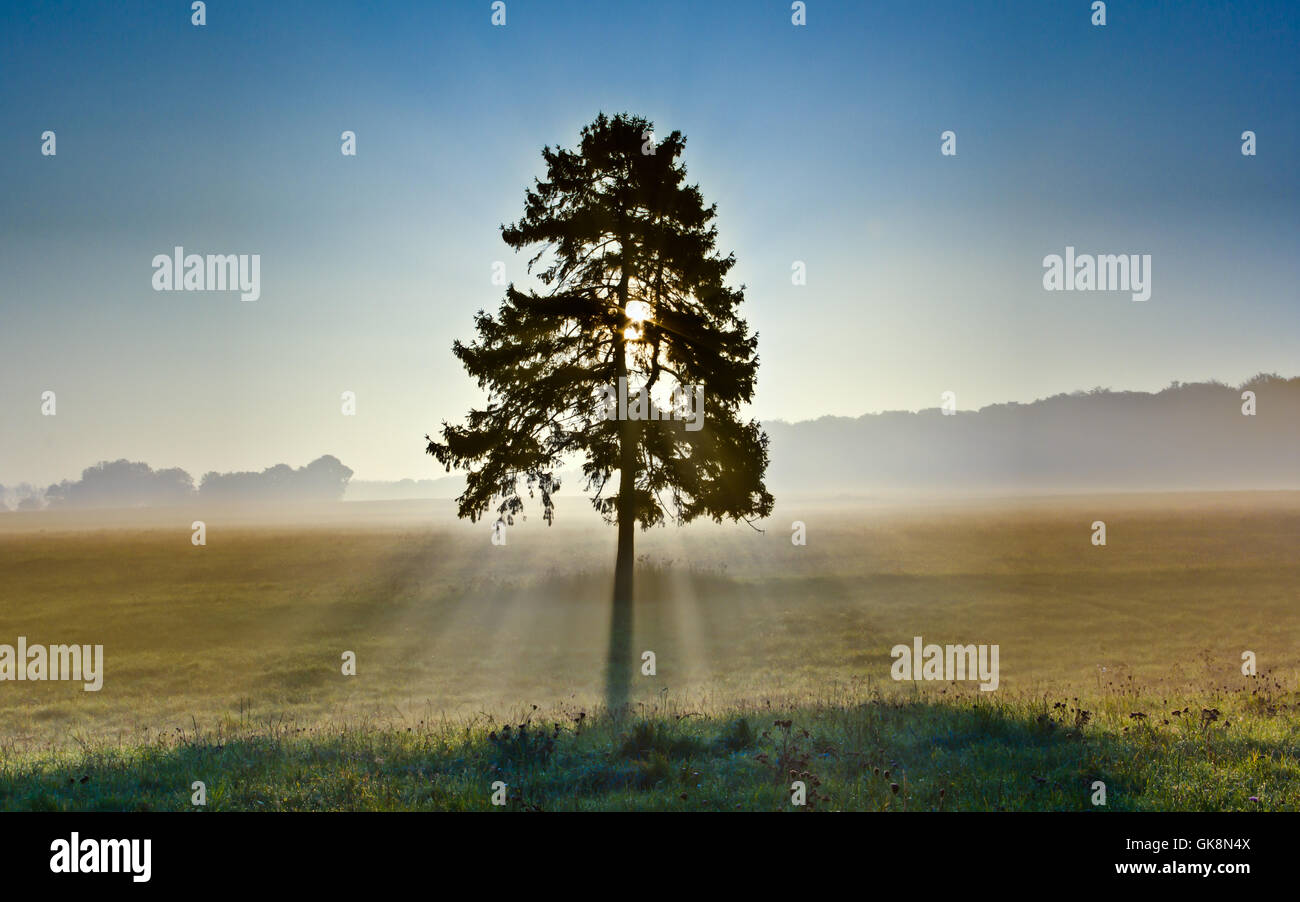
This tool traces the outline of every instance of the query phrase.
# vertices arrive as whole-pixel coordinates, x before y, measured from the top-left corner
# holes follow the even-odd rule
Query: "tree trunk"
[[[634,592],[634,544],[636,515],[635,504],[636,454],[637,436],[636,423],[624,420],[620,424],[620,483],[616,506],[618,535],[615,577],[615,596],[632,603]]]
[[[632,643],[634,604],[634,537],[635,517],[633,493],[635,474],[635,433],[623,426],[621,440],[623,465],[620,475],[620,486],[617,504],[618,528],[618,540],[607,664],[606,691],[606,705],[612,712],[625,706],[629,701],[631,677],[635,664]]]
[[[620,479],[616,505],[618,536],[606,678],[606,705],[612,712],[626,705],[629,699],[630,681],[634,665],[632,643],[634,583],[635,491],[638,434],[636,422],[621,418],[619,422],[620,440]],[[628,373],[625,342],[620,328],[616,342],[616,374],[625,385]],[[619,294],[624,310],[627,303],[627,274],[620,281]]]

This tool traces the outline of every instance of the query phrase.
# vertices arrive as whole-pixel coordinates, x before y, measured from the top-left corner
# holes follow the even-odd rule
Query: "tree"
[[[75,482],[67,480],[48,487],[44,495],[50,507],[124,507],[180,504],[192,498],[195,490],[192,477],[183,469],[173,468],[155,471],[146,463],[120,459],[116,461],[102,461],[83,470],[81,479]]]
[[[475,521],[493,507],[507,525],[523,508],[519,482],[524,479],[529,497],[539,491],[545,521],[552,524],[558,471],[565,463],[581,457],[585,487],[601,516],[618,527],[610,658],[610,684],[626,680],[633,594],[634,525],[682,524],[700,517],[749,521],[770,515],[773,500],[763,484],[769,441],[756,421],[742,421],[740,407],[752,398],[758,365],[757,340],[737,313],[744,291],[723,284],[736,258],[716,252],[716,205],[705,206],[699,187],[685,183],[684,137],[677,131],[655,144],[652,124],[639,116],[602,114],[582,130],[577,150],[543,147],[546,176],[526,192],[523,218],[501,228],[503,239],[513,250],[536,249],[527,266],[546,290],[519,291],[512,282],[496,315],[476,313],[477,338],[469,345],[456,340],[452,350],[488,397],[486,407],[470,410],[463,426],[442,425],[441,442],[428,437],[427,451],[446,467],[466,470],[466,490],[458,499],[458,515]],[[702,423],[687,416],[692,399],[703,399]],[[641,396],[649,402],[643,406],[610,398]]]
[[[296,469],[282,462],[258,473],[249,471],[225,473],[209,472],[203,476],[199,488],[201,498],[223,501],[248,502],[275,501],[337,501],[342,499],[353,471],[332,455],[324,455],[305,466]]]

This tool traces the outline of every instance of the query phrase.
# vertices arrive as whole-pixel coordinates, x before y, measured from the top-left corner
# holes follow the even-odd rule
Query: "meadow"
[[[1107,784],[1107,809],[1300,809],[1300,554],[1300,492],[1240,493],[784,501],[764,529],[706,524],[641,532],[634,648],[655,653],[656,674],[634,676],[632,701],[615,711],[603,705],[614,534],[570,500],[553,528],[531,520],[509,527],[506,546],[493,546],[487,525],[452,520],[449,501],[348,503],[303,510],[0,514],[0,642],[102,643],[107,669],[99,693],[68,683],[0,683],[0,809],[189,809],[191,781],[206,782],[209,809],[490,809],[491,783],[507,784],[510,809],[900,810],[1092,809],[1093,782]],[[928,642],[999,644],[1000,688],[981,693],[972,682],[894,682],[889,648],[917,636]],[[788,804],[794,779],[809,786],[809,806]],[[206,520],[207,545],[190,545],[192,519]],[[1090,525],[1107,522],[1107,546],[1092,545]],[[790,543],[792,521],[806,523],[807,545]],[[1255,652],[1258,674],[1242,675],[1242,652]],[[343,652],[356,654],[356,676],[342,675]]]

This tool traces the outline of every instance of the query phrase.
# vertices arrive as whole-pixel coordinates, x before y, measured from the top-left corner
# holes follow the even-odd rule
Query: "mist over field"
[[[421,710],[461,715],[567,702],[593,710],[601,704],[609,613],[611,530],[576,503],[549,528],[534,517],[509,528],[505,547],[491,544],[487,525],[458,521],[437,501],[354,503],[259,512],[208,512],[206,547],[189,544],[192,510],[144,510],[93,521],[59,512],[0,518],[0,581],[8,603],[0,610],[0,637],[104,642],[108,664],[103,691],[88,694],[51,682],[0,699],[9,741],[67,743],[71,736],[162,728],[192,718],[215,723],[249,706],[261,715],[315,721],[349,714],[401,719]],[[634,702],[664,691],[723,702],[785,698],[856,684],[893,692],[888,649],[915,636],[1002,644],[1002,692],[1095,689],[1121,674],[1160,685],[1201,673],[1209,654],[1213,681],[1231,683],[1240,649],[1250,647],[1276,672],[1300,668],[1294,588],[1300,581],[1300,492],[1070,496],[912,503],[789,498],[760,533],[744,525],[652,529],[641,536],[635,649],[656,651],[659,675],[635,685]],[[337,662],[344,649],[358,653],[358,677],[342,678]],[[1100,517],[1108,522],[1109,546],[1091,544],[1089,525]],[[806,524],[807,546],[792,545],[790,522]]]
[[[1177,384],[1156,393],[1099,389],[1063,394],[1025,404],[1010,402],[969,411],[956,406],[950,416],[940,408],[763,424],[771,442],[769,486],[779,495],[950,495],[1111,491],[1273,489],[1300,489],[1300,378],[1262,374],[1235,388],[1218,382]],[[24,510],[184,505],[199,500],[211,506],[295,505],[333,500],[360,501],[452,499],[464,491],[465,479],[424,463],[426,476],[396,481],[358,479],[333,455],[325,455],[305,466],[276,465],[258,473],[207,473],[198,482],[182,469],[154,470],[145,462],[118,461],[89,466],[80,478],[48,487],[0,485],[0,507]],[[578,469],[560,470],[563,497],[581,494],[583,477]]]

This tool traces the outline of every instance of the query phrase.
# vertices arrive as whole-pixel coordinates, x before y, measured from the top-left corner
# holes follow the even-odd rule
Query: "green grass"
[[[191,810],[191,783],[199,779],[207,785],[207,810],[858,810],[1295,810],[1300,807],[1300,695],[1265,678],[1243,679],[1240,687],[1210,696],[1155,698],[1130,690],[1111,691],[1091,701],[989,698],[965,688],[923,692],[911,699],[875,695],[853,703],[780,709],[763,706],[705,715],[667,699],[617,717],[594,717],[581,710],[534,711],[507,724],[487,720],[260,728],[235,722],[215,731],[175,730],[135,744],[6,756],[0,768],[0,808],[8,810]],[[808,787],[809,804],[801,809],[790,804],[790,785],[797,779]],[[495,780],[506,784],[507,804],[497,809],[490,803]],[[1106,783],[1106,808],[1090,803],[1097,779]]]

